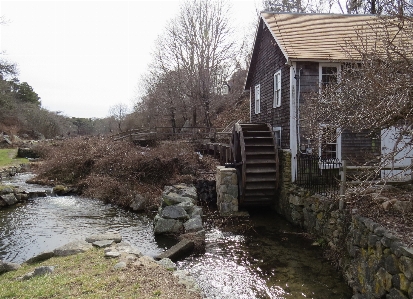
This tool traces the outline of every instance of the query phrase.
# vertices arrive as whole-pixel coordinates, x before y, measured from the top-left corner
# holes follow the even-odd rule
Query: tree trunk
[[[193,107],[193,112],[192,123],[192,127],[196,127],[197,123],[197,114],[196,107]]]

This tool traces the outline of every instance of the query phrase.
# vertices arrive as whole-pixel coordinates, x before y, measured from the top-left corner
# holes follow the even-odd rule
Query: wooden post
[[[223,152],[223,148],[222,144],[219,144],[219,157],[220,165],[222,166],[224,165],[223,160],[224,157]]]
[[[413,159],[411,159],[411,168],[410,166],[411,174],[411,180],[413,183]]]
[[[217,144],[213,144],[214,154],[214,158],[217,158],[217,150],[218,152]]]
[[[339,209],[342,210],[344,209],[344,202],[346,183],[346,170],[347,164],[346,160],[343,160],[342,163],[341,179],[340,188],[340,194],[339,205]]]
[[[231,147],[227,146],[225,148],[226,156],[225,154],[226,158],[225,163],[229,163],[230,161],[230,148]]]

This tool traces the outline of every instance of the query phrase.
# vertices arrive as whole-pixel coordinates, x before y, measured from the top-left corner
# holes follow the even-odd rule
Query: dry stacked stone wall
[[[234,213],[238,212],[238,195],[237,174],[235,168],[227,168],[224,166],[217,166],[216,180],[217,202],[218,211],[222,215],[230,215]]]
[[[287,151],[281,151],[280,156],[280,187],[275,210],[291,222],[302,227],[319,238],[320,242],[326,245],[337,253],[338,261],[344,276],[354,291],[353,299],[371,299],[375,298],[398,299],[413,299],[413,248],[399,241],[391,232],[369,219],[356,215],[351,215],[347,209],[340,210],[338,202],[319,196],[310,194],[291,183],[291,154]]]

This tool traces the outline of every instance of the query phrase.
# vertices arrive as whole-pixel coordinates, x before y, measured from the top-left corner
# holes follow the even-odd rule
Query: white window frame
[[[258,85],[255,85],[255,114],[259,114],[260,112],[260,84],[256,84]]]
[[[279,132],[278,135],[278,137],[275,133],[274,136],[275,134],[277,138],[276,139],[278,148],[280,149],[281,147],[281,134],[282,128],[280,127],[275,127],[274,125],[273,130],[274,134],[275,132]]]
[[[274,95],[273,104],[273,108],[276,108],[281,106],[281,69],[275,73],[274,76]]]
[[[341,129],[337,127],[336,132],[337,137],[334,143],[333,142],[329,142],[326,144],[334,144],[336,145],[336,149],[335,154],[336,152],[336,157],[332,159],[335,159],[341,161]],[[319,152],[319,156],[321,159],[322,153],[322,144],[323,146],[322,138],[322,134],[320,134],[319,146],[318,150]],[[327,124],[320,124],[320,130],[324,130],[322,129],[330,126]],[[331,165],[327,164],[322,164],[326,167],[332,168],[331,167]],[[339,164],[335,165],[336,168],[340,166],[337,165]]]
[[[319,63],[319,91],[321,92],[323,86],[322,77],[322,71],[323,67],[336,67],[337,69],[337,78],[338,82],[340,82],[341,64],[339,63]]]

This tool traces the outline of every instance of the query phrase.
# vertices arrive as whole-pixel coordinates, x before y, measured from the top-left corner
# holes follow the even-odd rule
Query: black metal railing
[[[304,154],[299,154],[297,157],[297,163],[296,184],[308,190],[313,194],[320,194],[329,197],[334,197],[339,195],[340,187],[340,167],[342,166],[342,162],[337,159],[323,159],[319,156]]]

